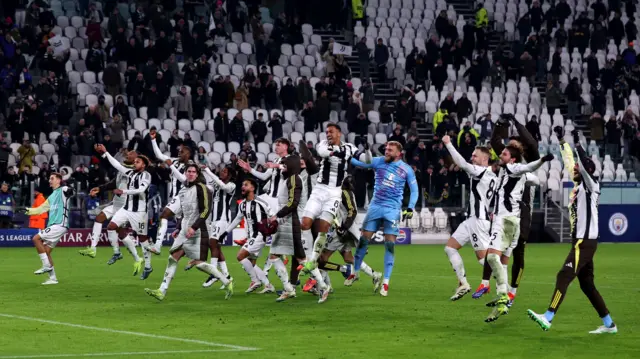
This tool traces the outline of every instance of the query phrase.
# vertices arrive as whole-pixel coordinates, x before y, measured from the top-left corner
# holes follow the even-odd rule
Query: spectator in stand
[[[634,166],[634,170],[637,178],[640,178],[640,131],[637,131],[634,136],[633,140],[630,144],[630,153]]]
[[[456,105],[454,101],[453,100],[453,95],[452,93],[448,93],[446,97],[440,104],[440,108],[442,108],[448,112],[446,113],[456,113]]]
[[[26,120],[24,116],[24,112],[23,107],[18,107],[16,106],[11,113],[7,121],[8,127],[11,133],[11,138],[14,142],[18,142],[23,139],[26,127]]]
[[[249,90],[247,89],[245,81],[241,81],[235,93],[235,98],[234,96],[235,104],[235,108],[240,111],[249,108],[249,99],[248,101]]]
[[[197,155],[195,157],[196,163],[200,166],[208,166],[209,162],[207,158],[207,154],[206,150],[203,146],[199,146],[201,147],[198,147]]]
[[[637,136],[635,136],[638,131],[638,118],[631,109],[625,110],[625,112],[621,122],[621,126],[623,139],[623,157],[625,161],[630,161],[630,147],[632,140]]]
[[[403,147],[406,145],[406,141],[401,129],[397,128],[396,128],[388,139],[388,141],[395,141],[400,143],[404,146]]]
[[[174,129],[170,138],[168,139],[167,144],[170,153],[170,157],[175,158],[177,158],[179,153],[180,147],[183,145],[184,141],[179,136],[179,131],[176,129]]]
[[[370,57],[370,51],[367,46],[366,41],[366,37],[362,37],[360,41],[356,44],[355,49],[357,53],[358,61],[361,73],[361,79],[369,79],[370,77],[369,65]]]
[[[225,108],[220,108],[219,112],[214,119],[214,132],[216,137],[216,141],[227,142],[229,137],[229,120],[227,116]]]
[[[205,111],[208,111],[207,107],[208,105],[208,99],[207,95],[204,91],[204,89],[202,86],[198,86],[195,96],[192,96],[192,110],[193,115],[192,115],[194,119],[205,119]]]
[[[621,133],[620,124],[616,120],[614,116],[610,116],[606,124],[606,135],[605,154],[610,155],[612,160],[617,160],[620,154],[620,149]]]
[[[548,113],[552,117],[554,114],[556,109],[558,109],[561,105],[562,97],[562,93],[558,88],[553,81],[548,81],[547,85],[546,96],[546,101]]]
[[[468,134],[472,135],[472,142],[474,149],[475,147],[478,139],[480,135],[479,134],[472,126],[471,128],[471,123],[470,121],[466,121],[462,128],[458,133],[457,138],[457,142],[458,148],[461,144],[461,140]]]
[[[460,134],[458,138],[458,150],[459,152],[465,160],[470,161],[472,154],[475,149],[477,144],[477,139],[475,135],[470,132],[466,132],[460,131]],[[463,136],[461,142],[461,135]]]
[[[239,111],[230,122],[229,125],[229,140],[234,141],[240,143],[244,143],[245,133],[244,123],[242,117],[242,115]]]
[[[368,140],[367,141],[368,126],[370,125],[370,121],[364,113],[360,113],[355,124],[355,131],[356,137],[353,143],[357,146],[366,144]]]
[[[302,109],[304,104],[308,103],[309,101],[313,101],[313,89],[310,84],[306,76],[302,76],[301,80],[297,86],[297,97],[298,109]]]
[[[314,132],[320,126],[318,121],[316,108],[314,106],[313,102],[309,101],[304,107],[301,114],[304,120],[304,132]]]
[[[114,115],[113,120],[109,126],[110,129],[109,134],[112,144],[114,152],[113,154],[117,153],[124,145],[126,125],[122,119],[121,115]]]
[[[184,136],[183,142],[183,146],[185,146],[189,148],[191,152],[192,160],[197,151],[197,144],[193,140],[190,135],[189,133],[185,133]]]
[[[241,151],[239,155],[241,157],[246,158],[244,159],[252,165],[255,165],[257,161],[257,155],[255,151],[254,151],[250,142],[246,140],[243,144]]]
[[[99,120],[98,124],[93,124],[97,128],[102,128],[103,124],[105,124],[109,121],[110,115],[110,110],[109,105],[107,105],[105,101],[105,98],[102,94],[98,99],[98,104],[95,108],[95,110],[98,116]]]
[[[578,83],[578,79],[574,77],[566,88],[565,91],[565,95],[567,100],[568,108],[568,118],[575,122],[577,116],[580,112],[581,90],[580,86]]]
[[[181,86],[180,90],[177,96],[173,98],[173,103],[174,111],[176,111],[176,119],[187,119],[192,120],[193,111],[191,95],[187,93],[187,89],[186,86]]]
[[[70,135],[69,130],[65,128],[60,136],[55,141],[57,146],[58,154],[59,166],[71,166],[71,158],[73,153],[72,151],[72,147],[75,143],[74,139]]]
[[[32,168],[34,158],[36,154],[35,150],[28,139],[23,141],[22,145],[18,148],[17,152],[19,156],[18,162],[18,166],[20,170],[20,174],[25,168]]]
[[[331,108],[330,107],[330,101],[328,96],[327,91],[323,91],[318,98],[315,105],[316,120],[319,124],[329,120]]]
[[[284,110],[295,110],[297,101],[296,98],[297,97],[296,90],[294,86],[291,78],[288,78],[286,83],[280,90],[280,99]]]
[[[283,137],[283,127],[284,121],[278,113],[274,113],[271,120],[269,121],[268,125],[272,130],[272,142],[275,142],[279,138]]]
[[[270,75],[266,83],[264,90],[265,108],[266,106],[267,112],[277,108],[278,102],[278,88],[277,84],[271,75]]]
[[[253,136],[255,143],[263,142],[268,132],[267,126],[264,120],[263,112],[259,112],[257,118],[251,125],[250,130]]]
[[[380,82],[386,82],[387,63],[389,59],[389,50],[386,45],[384,45],[382,40],[383,39],[379,38],[376,46],[374,52],[374,61],[375,61]]]
[[[72,165],[83,164],[86,166],[90,165],[91,157],[95,145],[98,142],[95,135],[95,130],[93,126],[89,126],[89,128],[83,130],[79,135],[77,139],[77,144],[78,150],[76,154],[76,162]]]
[[[534,139],[539,142],[542,141],[539,125],[537,118],[534,114],[528,122],[527,122],[525,126],[526,128]]]
[[[410,124],[411,120],[411,111],[409,107],[405,98],[402,98],[399,105],[396,109],[394,118],[396,123],[400,124],[403,128],[407,128]]]

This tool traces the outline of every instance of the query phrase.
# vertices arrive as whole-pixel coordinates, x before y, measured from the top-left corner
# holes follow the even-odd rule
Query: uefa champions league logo
[[[615,213],[610,217],[609,224],[609,229],[612,234],[618,236],[623,235],[627,231],[628,227],[628,221],[625,215],[621,213]]]

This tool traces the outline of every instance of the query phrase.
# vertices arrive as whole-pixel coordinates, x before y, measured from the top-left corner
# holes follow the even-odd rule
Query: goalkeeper
[[[384,157],[376,157],[369,163],[364,163],[352,157],[351,164],[357,167],[375,169],[374,193],[362,229],[362,234],[356,251],[354,268],[356,273],[359,271],[367,250],[368,244],[375,232],[382,226],[385,244],[384,267],[384,275],[380,292],[381,296],[387,296],[390,278],[394,264],[394,245],[399,232],[399,226],[401,221],[412,217],[418,197],[418,188],[414,171],[409,165],[402,160],[403,146],[395,141],[389,141],[386,145]],[[403,212],[402,207],[402,201],[405,184],[409,185],[411,194],[408,206]]]

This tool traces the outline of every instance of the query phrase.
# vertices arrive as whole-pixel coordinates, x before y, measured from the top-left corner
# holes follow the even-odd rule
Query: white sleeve
[[[535,175],[531,173],[526,173],[525,176],[527,185],[538,186],[540,185],[540,179]]]
[[[128,168],[125,167],[112,156],[107,152],[105,152],[102,156],[102,157],[107,159],[114,168],[121,173],[128,175],[132,170]]]
[[[236,187],[235,183],[231,182],[227,183],[222,182],[209,168],[205,168],[205,172],[213,181],[217,185],[226,193],[230,193],[234,191]]]
[[[483,172],[487,170],[487,168],[470,164],[463,158],[452,144],[448,143],[446,147],[450,154],[454,163],[464,171],[470,175],[476,177],[480,176]]]
[[[161,161],[164,162],[168,160],[171,160],[171,158],[163,154],[159,148],[156,142],[156,140],[154,137],[151,141],[151,142],[155,156]]]
[[[514,163],[514,164],[506,164],[506,169],[509,174],[516,175],[522,175],[526,173],[535,171],[542,166],[543,162],[541,158],[535,161],[527,164]]]
[[[266,172],[260,172],[254,169],[251,169],[250,173],[261,180],[265,181],[270,179],[272,175],[273,171],[273,169],[271,168],[269,168],[264,171]]]
[[[140,181],[137,189],[131,189],[123,190],[123,194],[130,195],[139,194],[145,192],[150,186],[152,181],[151,176],[148,172],[144,171],[142,177],[141,181]]]
[[[329,157],[331,152],[330,146],[329,146],[327,141],[320,141],[316,147],[316,150],[319,156],[323,158]]]
[[[180,172],[175,166],[171,165],[172,166],[169,166],[174,177],[179,181],[184,183],[185,181],[186,183],[186,175]]]

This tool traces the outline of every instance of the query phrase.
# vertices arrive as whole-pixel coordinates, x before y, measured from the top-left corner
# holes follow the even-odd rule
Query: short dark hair
[[[279,144],[278,143],[287,145],[290,148],[292,146],[291,141],[290,141],[286,138],[282,137],[277,139],[276,138],[275,144]]]
[[[195,168],[197,173],[199,174],[200,173],[200,169],[197,164],[193,163],[188,163],[185,167],[185,173],[190,168]]]
[[[57,178],[62,181],[63,177],[61,173],[57,172],[53,172],[52,171],[51,176],[55,176]]]
[[[243,181],[251,183],[252,187],[253,185],[254,191],[258,188],[257,182],[252,178],[247,178]]]
[[[334,123],[329,123],[326,127],[327,129],[331,127],[335,128],[336,129],[340,132],[341,132],[341,127]]]
[[[509,155],[517,161],[515,162],[521,162],[522,158],[522,150],[519,148],[515,146],[511,145],[508,145],[504,148],[511,154]]]
[[[141,159],[145,165],[145,167],[149,166],[150,162],[150,160],[146,156],[139,153],[137,158]]]
[[[484,154],[486,154],[490,159],[491,157],[491,153],[489,149],[485,146],[476,146],[476,148],[474,148]]]

